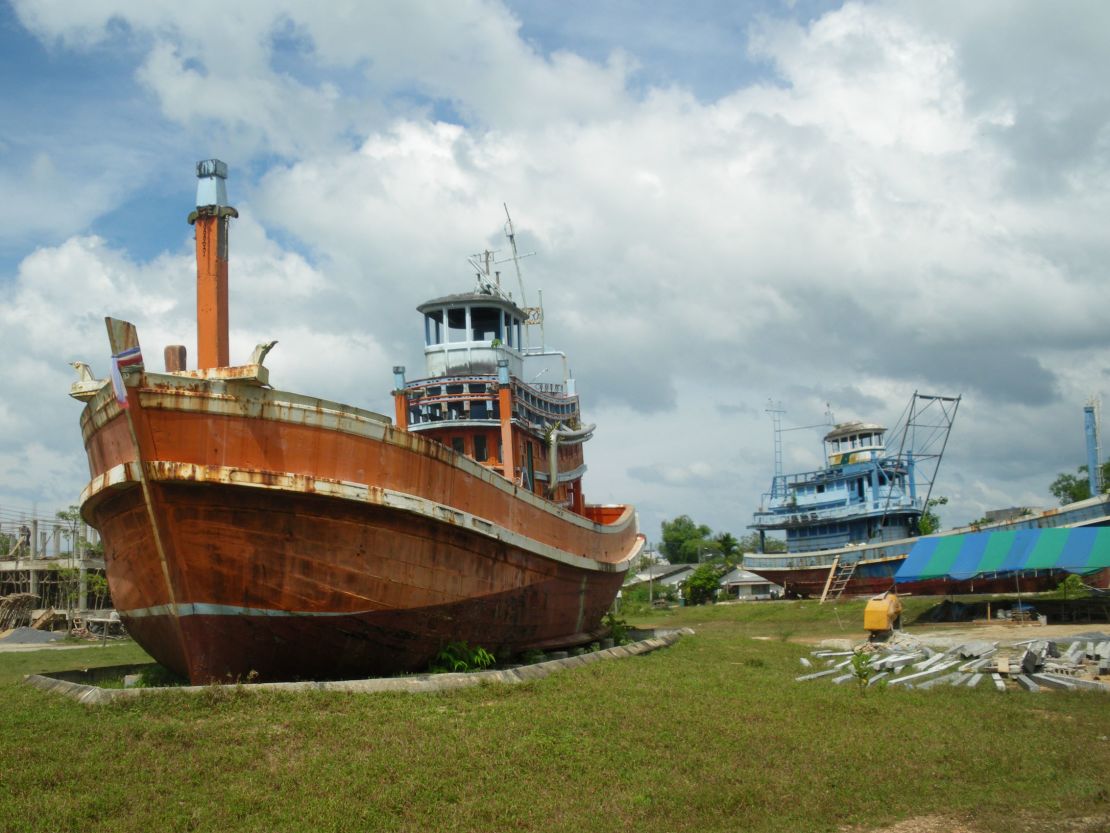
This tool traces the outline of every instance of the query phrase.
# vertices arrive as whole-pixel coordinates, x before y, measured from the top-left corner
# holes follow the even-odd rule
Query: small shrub
[[[175,687],[187,685],[187,680],[163,666],[155,664],[139,670],[137,686],[144,688],[167,687]]]
[[[856,679],[861,695],[865,692],[875,669],[870,664],[871,655],[863,651],[856,650],[851,657],[851,664],[852,672]]]
[[[618,616],[613,611],[609,611],[606,615],[603,620],[602,624],[608,629],[610,636],[616,644],[626,644],[630,641],[629,632],[629,626],[626,620]]]
[[[430,665],[429,670],[433,673],[449,673],[468,672],[487,668],[495,664],[496,658],[487,650],[479,646],[471,647],[463,641],[449,643],[437,654]]]

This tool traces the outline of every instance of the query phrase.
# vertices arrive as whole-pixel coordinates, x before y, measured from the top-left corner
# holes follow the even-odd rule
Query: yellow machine
[[[901,616],[903,605],[895,592],[889,591],[873,597],[867,603],[864,614],[864,628],[871,633],[871,639],[884,636],[901,627]]]

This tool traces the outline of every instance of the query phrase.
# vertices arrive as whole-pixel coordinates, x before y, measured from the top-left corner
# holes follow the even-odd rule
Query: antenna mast
[[[784,412],[781,401],[777,402],[768,399],[767,407],[764,411],[771,415],[773,427],[774,470],[771,494],[772,499],[779,497],[780,483],[783,495],[785,495],[785,484],[783,480],[782,437],[781,418]]]
[[[539,306],[529,308],[527,304],[522,275],[519,265],[519,260],[532,254],[519,255],[515,239],[515,232],[510,214],[506,203],[502,203],[506,214],[505,233],[510,243],[512,253],[511,257],[517,277],[520,294],[520,309],[528,315],[524,328],[525,332],[526,346],[530,348],[530,326],[539,326],[541,333],[541,350],[544,348],[542,290],[540,294]]]

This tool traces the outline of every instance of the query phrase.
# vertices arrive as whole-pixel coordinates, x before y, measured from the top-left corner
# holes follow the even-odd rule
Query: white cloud
[[[581,389],[601,424],[590,455],[586,494],[607,500],[638,499],[646,523],[686,512],[739,533],[770,478],[770,427],[760,405],[772,395],[803,423],[818,422],[828,400],[838,415],[892,422],[914,388],[967,395],[938,488],[950,497],[952,520],[964,520],[1009,492],[1029,501],[1076,453],[1066,425],[1102,378],[1110,347],[1100,313],[1110,299],[1104,278],[1110,108],[1083,70],[1105,68],[1108,37],[1030,6],[977,5],[956,14],[925,3],[850,3],[807,22],[775,15],[752,25],[748,56],[775,73],[710,100],[676,84],[637,90],[629,85],[638,60],[619,43],[594,62],[565,47],[546,54],[519,36],[519,21],[496,3],[420,4],[330,13],[304,3],[178,6],[162,2],[69,5],[25,2],[15,5],[25,26],[71,50],[124,41],[137,51],[136,73],[165,118],[206,141],[200,153],[234,158],[232,190],[243,217],[232,226],[233,353],[277,337],[271,364],[277,384],[385,409],[391,363],[420,367],[418,302],[470,286],[465,257],[485,246],[502,248],[503,201],[516,221],[531,296],[544,289],[549,344],[568,348]],[[134,315],[146,343],[191,342],[191,264],[187,248],[143,262],[86,235],[24,257],[0,321],[25,339],[4,364],[24,395],[47,363],[102,346],[101,313]],[[59,174],[54,154],[6,183],[42,182],[33,197],[44,212],[72,202],[77,225],[111,203],[102,179]],[[817,464],[813,443],[788,452],[791,467]],[[1021,83],[993,71],[984,55],[1004,59]],[[1018,40],[1006,46],[988,36],[996,24]],[[1044,169],[1035,146],[1046,136]]]

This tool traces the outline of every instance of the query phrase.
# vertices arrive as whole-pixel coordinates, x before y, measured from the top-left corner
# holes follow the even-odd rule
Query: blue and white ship
[[[887,446],[888,430],[880,424],[857,421],[837,423],[823,436],[823,468],[796,474],[781,473],[781,432],[777,416],[781,411],[770,411],[775,418],[775,471],[770,491],[765,493],[749,527],[760,532],[760,553],[745,556],[744,567],[783,587],[791,596],[838,596],[843,592],[880,592],[892,585],[894,576],[920,531],[919,522],[928,505],[932,488],[961,397],[923,395],[915,392],[891,436],[891,448]],[[766,532],[785,532],[786,553],[766,553]]]
[[[850,422],[836,424],[823,438],[826,465],[819,470],[793,475],[781,475],[781,439],[776,418],[776,474],[749,527],[759,531],[762,545],[767,531],[785,531],[788,552],[746,554],[743,567],[784,588],[788,596],[838,598],[842,593],[871,595],[891,588],[910,551],[921,540],[919,522],[928,505],[933,484],[960,401],[959,397],[933,397],[915,393],[887,448],[887,429],[874,423]],[[1047,510],[1013,510],[993,520],[930,534],[945,538],[984,532],[1005,532],[1110,525],[1110,498],[1092,478],[1094,497]],[[1007,592],[1015,588],[1014,572],[998,570],[964,578],[944,576],[899,582],[899,592],[923,594]],[[1027,590],[1047,589],[1059,581],[1060,573],[1054,568],[1021,570],[1021,585]],[[1088,435],[1093,471],[1100,459],[1089,414]]]
[[[903,539],[915,534],[928,497],[917,494],[913,451],[889,452],[885,444],[886,428],[878,424],[855,421],[836,424],[823,438],[826,466],[814,471],[796,474],[775,474],[770,491],[766,492],[750,527],[759,531],[762,543],[767,531],[785,531],[787,551],[799,553],[843,547],[848,545]]]

